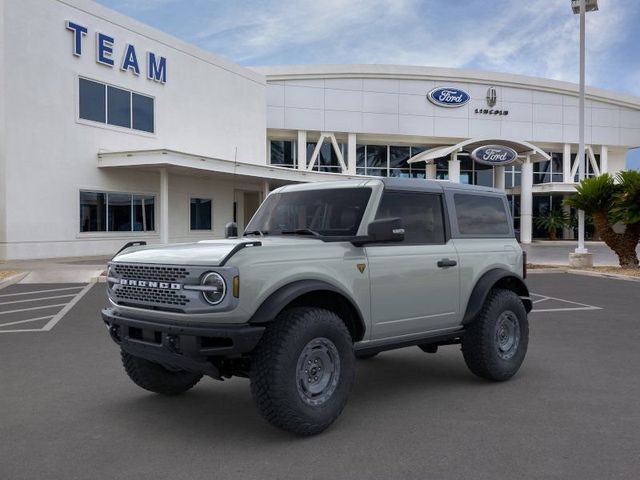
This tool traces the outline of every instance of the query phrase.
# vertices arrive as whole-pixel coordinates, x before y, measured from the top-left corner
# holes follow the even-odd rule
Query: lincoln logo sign
[[[479,163],[490,165],[505,165],[513,163],[517,158],[517,152],[512,148],[500,145],[488,145],[486,146],[478,147],[471,152],[472,159]]]
[[[427,93],[427,98],[434,104],[439,106],[452,108],[455,107],[460,107],[466,104],[470,99],[470,95],[463,90],[452,87],[438,87]]]

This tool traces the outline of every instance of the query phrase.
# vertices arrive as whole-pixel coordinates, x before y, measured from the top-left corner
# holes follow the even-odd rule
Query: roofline
[[[283,80],[350,78],[379,78],[425,80],[433,80],[445,82],[482,82],[502,86],[522,88],[523,86],[542,91],[556,93],[567,94],[578,97],[579,93],[579,86],[575,83],[545,78],[496,72],[467,69],[423,66],[374,64],[326,64],[322,65],[287,65],[250,67],[255,71],[266,76],[267,82]],[[640,97],[593,87],[586,87],[586,95],[588,99],[640,109]]]

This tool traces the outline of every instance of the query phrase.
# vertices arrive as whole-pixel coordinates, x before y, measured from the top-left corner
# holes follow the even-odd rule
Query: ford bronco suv
[[[110,334],[120,348],[125,371],[136,385],[153,392],[172,396],[190,390],[204,375],[220,380],[233,376],[248,377],[258,410],[271,424],[296,434],[311,435],[326,429],[341,413],[353,384],[356,359],[370,358],[385,350],[414,346],[432,354],[442,345],[460,344],[464,360],[473,374],[496,382],[511,378],[522,364],[528,345],[528,313],[533,307],[524,281],[525,257],[514,235],[506,195],[491,188],[467,186],[448,182],[405,179],[364,179],[284,186],[270,193],[249,223],[242,237],[175,245],[130,247],[116,255],[108,265],[108,307],[101,312]]]

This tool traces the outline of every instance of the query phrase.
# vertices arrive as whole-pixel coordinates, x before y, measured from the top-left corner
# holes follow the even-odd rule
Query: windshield
[[[371,193],[371,188],[335,188],[288,192],[270,195],[261,206],[245,230],[245,235],[256,235],[309,234],[327,236],[352,236],[356,235]]]

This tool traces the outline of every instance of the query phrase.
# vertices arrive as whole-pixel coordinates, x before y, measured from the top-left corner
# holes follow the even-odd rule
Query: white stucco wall
[[[3,30],[0,39],[8,47],[0,50],[0,71],[1,85],[0,115],[4,109],[7,122],[0,130],[4,138],[0,143],[0,182],[6,190],[6,200],[0,203],[0,222],[8,227],[3,247],[9,258],[75,255],[80,250],[85,254],[109,251],[110,245],[123,243],[119,234],[80,234],[78,217],[79,189],[158,193],[158,175],[133,170],[119,171],[97,169],[97,152],[166,148],[233,161],[237,147],[237,161],[265,164],[265,81],[261,75],[205,52],[92,2],[81,0],[22,0],[1,1]],[[89,125],[77,120],[77,95],[79,75],[155,97],[156,132],[152,135],[101,125]],[[146,79],[146,50],[167,58],[167,82],[163,84]],[[96,63],[96,31],[115,37],[114,52],[115,68]],[[140,77],[117,67],[127,42],[135,46],[142,69]],[[64,28],[67,19],[88,28],[81,58],[72,55],[73,33]],[[7,157],[6,171],[2,171],[2,160]]]
[[[362,65],[310,65],[304,66],[261,67],[255,70],[267,76],[267,126],[271,129],[310,130],[462,139],[477,137],[511,138],[536,143],[578,143],[578,109],[577,86],[569,83],[514,75],[425,67]],[[596,89],[589,89],[586,104],[586,143],[628,147],[640,145],[640,99]],[[426,94],[436,86],[453,86],[466,90],[472,99],[460,108],[441,108],[427,101]],[[474,113],[476,108],[485,109],[487,91],[493,85],[497,91],[497,104],[492,108],[510,111],[507,116],[491,116]]]

